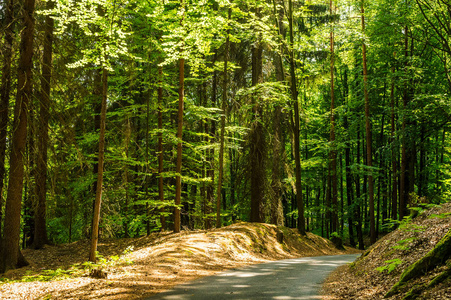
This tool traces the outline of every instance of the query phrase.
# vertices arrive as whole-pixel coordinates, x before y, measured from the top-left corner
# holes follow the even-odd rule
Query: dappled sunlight
[[[269,277],[276,281],[280,272],[292,270],[297,264],[309,262],[305,259],[287,260],[277,261],[278,271],[261,263],[275,260],[327,254],[341,254],[329,241],[310,234],[305,238],[298,235],[296,230],[284,228],[284,240],[281,245],[276,238],[277,227],[272,225],[240,222],[220,229],[210,230],[183,231],[176,234],[168,232],[158,232],[146,237],[111,240],[102,240],[99,244],[99,253],[105,257],[120,256],[128,247],[133,246],[135,250],[124,256],[134,262],[132,265],[118,265],[107,270],[108,279],[93,279],[86,277],[47,283],[18,283],[14,285],[26,295],[27,290],[39,289],[39,295],[51,295],[52,299],[141,299],[174,287],[181,284],[185,288],[190,285],[183,284],[200,278],[247,265],[246,270],[231,270],[229,274],[220,273],[217,282],[232,289],[234,299],[243,294],[252,284],[240,281]],[[55,268],[67,268],[76,263],[82,263],[88,258],[89,241],[80,241],[75,243],[56,246],[46,246],[45,251],[24,250],[24,254],[31,263],[30,267],[16,270],[18,276],[27,270],[38,269],[42,265]],[[285,295],[271,294],[271,290],[261,290],[268,299],[276,299]],[[291,285],[295,285],[296,276],[287,275],[284,280]],[[309,267],[316,268],[328,264],[322,261]],[[6,299],[27,299],[25,297],[5,298]],[[250,299],[247,295],[241,299]]]

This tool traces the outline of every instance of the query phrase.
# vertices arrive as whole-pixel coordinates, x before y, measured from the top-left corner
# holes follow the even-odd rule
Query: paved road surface
[[[353,261],[361,254],[353,254],[350,255],[323,256],[284,260],[254,265],[239,269],[230,270],[211,277],[206,277],[184,284],[177,286],[173,289],[163,293],[158,294],[146,299],[151,300],[213,300],[232,299],[236,300],[257,299],[271,299],[278,300],[301,299],[321,299],[319,292],[322,283],[330,272],[339,266]]]

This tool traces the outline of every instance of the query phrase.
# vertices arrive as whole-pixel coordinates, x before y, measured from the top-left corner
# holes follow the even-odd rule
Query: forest
[[[26,264],[20,249],[91,239],[90,260],[95,261],[98,238],[137,237],[164,230],[174,231],[216,228],[239,221],[262,222],[295,228],[302,234],[312,232],[328,238],[339,237],[354,247],[363,249],[415,212],[416,207],[448,202],[451,190],[450,155],[451,137],[448,131],[451,109],[451,3],[443,0],[130,0],[1,0],[0,5],[1,32],[0,39],[1,77],[0,96],[0,273]]]

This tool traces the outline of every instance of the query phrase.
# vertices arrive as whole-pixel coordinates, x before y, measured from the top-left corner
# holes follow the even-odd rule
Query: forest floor
[[[41,250],[24,249],[23,253],[30,265],[20,269],[10,271],[2,275],[0,283],[0,299],[139,299],[168,289],[174,286],[200,277],[212,275],[221,271],[246,265],[281,259],[325,255],[357,253],[356,249],[337,250],[330,241],[310,233],[305,237],[301,237],[296,230],[264,224],[241,222],[219,229],[192,231],[183,231],[177,234],[168,232],[154,233],[147,237],[101,241],[97,247],[102,258],[96,267],[85,263],[88,256],[89,241],[82,241],[56,246],[46,246]],[[103,279],[92,278],[89,274],[91,268],[98,268],[107,273],[107,278]],[[279,243],[276,236],[283,232],[283,242]]]
[[[385,294],[398,282],[403,271],[428,253],[451,229],[451,202],[425,211],[408,223],[401,224],[398,229],[388,234],[379,240],[353,264],[340,267],[329,276],[323,289],[323,294],[328,295],[327,299],[357,299],[361,300],[388,299],[432,299],[436,300],[445,299],[451,299],[451,277],[432,288],[424,288],[431,280],[451,267],[451,259],[439,266],[431,270],[424,275],[408,281],[407,285],[398,293],[388,298],[384,298]],[[413,289],[415,293],[409,292]]]

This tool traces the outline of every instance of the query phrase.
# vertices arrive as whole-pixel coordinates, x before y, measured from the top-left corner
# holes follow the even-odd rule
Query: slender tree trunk
[[[227,28],[227,33],[224,56],[224,61],[223,84],[222,106],[221,125],[220,141],[219,158],[219,167],[216,200],[216,228],[221,228],[221,193],[223,176],[224,168],[224,147],[225,125],[226,112],[227,94],[227,90],[228,72],[227,68],[229,56],[229,46],[230,42],[229,35],[230,30]],[[232,11],[230,7],[228,10],[228,21],[230,21]],[[222,200],[225,202],[225,199]]]
[[[102,100],[101,104],[100,125],[99,143],[98,158],[98,166],[97,179],[94,210],[92,226],[91,239],[91,245],[89,257],[89,261],[96,262],[96,254],[99,235],[99,231],[100,213],[102,197],[104,164],[105,142],[106,120],[107,101],[108,83],[107,84],[108,77],[108,73],[107,69],[103,66],[102,75]]]
[[[9,117],[9,103],[11,87],[11,68],[13,51],[12,47],[14,36],[14,28],[15,24],[14,13],[14,0],[5,0],[5,11],[4,22],[5,26],[4,35],[4,41],[2,49],[3,55],[3,59],[2,74],[0,92],[0,168],[0,253],[1,255],[2,241],[2,226],[3,190],[5,175],[5,159],[7,144],[7,128]]]
[[[290,64],[291,86],[291,92],[292,100],[294,107],[294,126],[293,130],[294,140],[294,148],[296,183],[296,199],[298,211],[298,229],[301,235],[305,235],[305,227],[304,206],[302,194],[301,167],[300,160],[301,160],[300,153],[300,118],[298,98],[298,93],[296,85],[295,67],[294,54],[294,50],[293,48],[294,44],[293,21],[293,7],[292,0],[289,0],[289,20],[290,42]]]
[[[350,139],[349,134],[349,130],[348,115],[346,112],[344,115],[344,128],[348,133],[348,141],[346,145],[345,152],[345,158],[346,180],[346,195],[348,210],[349,237],[351,246],[355,248],[356,244],[354,237],[354,223],[352,203],[353,203],[353,187],[352,176],[350,166],[351,168],[351,161],[350,148],[351,146],[349,140]],[[349,92],[348,87],[348,78],[347,69],[345,69],[344,74],[344,99],[347,100]]]
[[[409,175],[408,165],[409,165],[407,154],[408,141],[406,134],[406,123],[405,112],[404,114],[402,124],[402,128],[403,136],[402,140],[401,161],[400,191],[399,215],[399,219],[402,220],[406,216],[407,210],[408,197]],[[408,37],[407,33],[409,28],[406,25],[405,30],[405,50],[406,68],[407,70],[408,46]],[[406,82],[406,87],[404,88],[403,99],[403,105],[405,111],[407,107],[409,101],[408,96],[408,88]]]
[[[129,219],[130,213],[129,209],[130,207],[130,201],[129,184],[130,182],[127,162],[124,163],[125,191],[125,206],[124,210],[125,216],[124,221],[124,232],[125,238],[129,238],[130,237],[129,226],[130,217]],[[125,152],[125,157],[127,161],[129,158],[129,147],[131,136],[131,129],[130,120],[127,116],[127,118],[125,126],[125,135],[124,139],[125,145],[124,144]]]
[[[5,211],[4,232],[4,239],[2,255],[2,263],[0,266],[0,273],[13,269],[21,265],[21,255],[19,246],[20,234],[20,221],[22,201],[22,196],[24,169],[24,158],[27,135],[27,118],[29,101],[32,96],[32,62],[33,52],[34,20],[35,0],[25,0],[22,8],[23,28],[21,37],[19,67],[18,71],[17,94],[14,112],[14,117],[12,141],[12,148],[10,158],[9,180]]]
[[[38,157],[36,175],[36,198],[37,204],[35,207],[35,216],[34,214],[35,223],[34,238],[33,245],[35,249],[41,249],[48,241],[46,226],[46,202],[47,162],[48,128],[49,120],[50,98],[51,86],[50,82],[52,77],[53,32],[54,26],[54,21],[52,17],[46,15],[45,26],[45,31],[44,48],[42,72],[40,108],[39,123],[38,150]],[[53,9],[54,3],[50,0],[47,4],[47,9]]]
[[[376,234],[375,225],[374,198],[374,185],[372,171],[372,142],[371,135],[370,114],[370,110],[368,93],[367,70],[366,49],[366,45],[364,40],[362,44],[363,66],[364,86],[365,108],[366,139],[367,153],[367,165],[370,169],[369,171],[370,173],[367,178],[368,182],[369,205],[370,223],[370,242],[371,244],[375,243],[377,238]],[[363,0],[362,0],[361,4],[362,22],[362,32],[365,33],[365,17],[364,4]]]
[[[181,180],[182,158],[182,145],[183,123],[184,97],[184,67],[185,61],[182,57],[179,61],[179,95],[178,118],[178,123],[177,136],[178,140],[177,147],[177,153],[176,176],[176,192],[174,214],[174,232],[176,233],[180,232],[181,221],[180,218],[180,209],[179,207],[181,203]]]
[[[397,168],[397,151],[395,142],[396,138],[395,131],[396,133],[395,120],[395,108],[394,85],[395,80],[394,75],[395,69],[392,66],[391,71],[392,75],[390,91],[391,107],[391,141],[392,145],[391,149],[392,157],[392,184],[391,207],[391,219],[397,219],[398,197],[398,184],[397,177],[398,179]]]
[[[364,249],[364,245],[362,227],[361,201],[360,177],[358,174],[355,176],[356,184],[356,198],[357,198],[355,202],[354,217],[357,222],[357,224],[356,228],[359,247],[360,251]],[[357,128],[357,150],[356,148],[357,155],[356,160],[357,164],[360,164],[361,160],[361,154],[360,147],[361,143],[360,134],[360,124]]]
[[[334,75],[334,31],[332,26],[330,34],[330,50],[331,54],[330,63],[331,94],[331,104],[330,127],[330,140],[331,144],[330,157],[330,169],[331,196],[331,229],[332,232],[337,232],[338,228],[338,217],[337,213],[338,209],[338,199],[337,176],[337,155],[335,141],[335,98]],[[330,0],[330,13],[332,16],[333,8],[333,4],[332,0]]]
[[[252,95],[252,101],[254,117],[249,134],[250,145],[251,191],[251,203],[250,222],[262,222],[261,210],[261,206],[263,202],[265,185],[265,166],[264,164],[265,144],[264,130],[262,125],[263,109],[261,104],[259,95]],[[257,40],[252,49],[252,86],[255,86],[263,82],[262,63],[262,53],[263,49],[261,39],[261,34],[258,34]],[[258,9],[256,13],[260,17],[260,12]]]
[[[164,194],[163,169],[163,136],[162,132],[163,128],[163,102],[162,104],[163,96],[163,88],[162,84],[163,70],[161,65],[158,68],[159,79],[158,92],[158,130],[159,128],[158,135],[158,182],[159,200],[162,205],[164,202]],[[161,230],[165,230],[166,226],[166,221],[164,213],[166,208],[162,207],[160,210],[160,214]]]
[[[282,109],[279,104],[274,107],[273,132],[274,130],[273,145],[272,184],[273,199],[271,205],[271,223],[282,227],[284,223],[283,213],[282,196],[282,185],[280,175],[281,159],[284,148],[281,142],[282,136],[282,127],[281,125]],[[285,32],[282,21],[284,14],[283,8],[277,11],[276,0],[273,0],[273,10],[276,28],[278,28],[279,37],[283,38]],[[285,80],[282,58],[281,54],[276,54],[275,58],[276,80],[280,82],[286,81]],[[281,46],[280,53],[283,53],[283,49]]]
[[[177,132],[177,137],[178,141],[177,146],[177,152],[176,175],[175,199],[174,218],[174,232],[176,233],[180,232],[181,222],[180,208],[179,207],[181,204],[181,181],[182,159],[182,145],[183,123],[184,99],[184,75],[185,59],[180,57],[179,62],[179,91],[178,114],[177,121],[178,125]],[[182,11],[183,9],[183,15],[181,21],[181,26],[183,26],[185,10],[185,5],[184,0],[180,0],[181,6]]]

